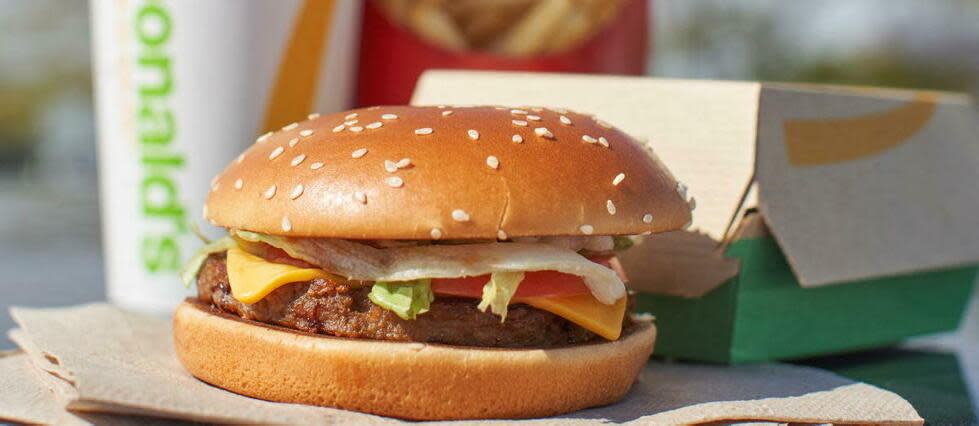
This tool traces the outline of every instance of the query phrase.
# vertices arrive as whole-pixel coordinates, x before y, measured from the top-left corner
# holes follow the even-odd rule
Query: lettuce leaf
[[[569,249],[541,243],[491,243],[456,245],[435,245],[378,249],[354,240],[322,238],[298,238],[261,234],[238,230],[233,232],[236,238],[248,241],[260,241],[283,250],[289,255],[351,280],[399,282],[433,278],[452,278],[483,275],[503,271],[536,271],[551,270],[582,277],[592,294],[602,303],[613,304],[626,294],[624,284],[613,270],[589,260],[581,254]]]
[[[229,236],[209,243],[204,246],[195,253],[184,266],[181,271],[180,275],[185,287],[190,287],[195,281],[199,271],[207,257],[212,254],[222,252],[237,246],[237,242]]]
[[[374,284],[368,296],[371,301],[380,306],[393,312],[403,319],[415,319],[418,315],[429,311],[430,305],[434,299],[434,295],[431,289],[431,279],[421,279],[412,281],[391,282],[379,281]]]
[[[620,252],[628,249],[632,247],[637,242],[634,238],[630,236],[613,236],[613,242],[614,246],[612,250],[615,252]]]
[[[483,288],[482,299],[478,306],[481,311],[485,312],[488,308],[494,313],[501,317],[501,322],[505,321],[508,306],[520,283],[524,277],[524,272],[493,272],[489,281]]]

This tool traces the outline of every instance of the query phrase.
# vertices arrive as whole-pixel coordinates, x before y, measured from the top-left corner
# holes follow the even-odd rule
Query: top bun
[[[204,218],[222,227],[279,235],[363,239],[500,239],[529,236],[638,234],[679,229],[691,220],[691,208],[686,199],[686,189],[673,178],[664,165],[627,134],[591,116],[558,109],[485,107],[431,107],[385,106],[317,116],[262,136],[215,178],[204,209]]]

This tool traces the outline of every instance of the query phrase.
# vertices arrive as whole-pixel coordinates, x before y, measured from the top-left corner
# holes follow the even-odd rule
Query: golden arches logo
[[[276,79],[269,98],[261,132],[273,130],[301,118],[312,111],[317,82],[324,55],[323,49],[327,42],[336,5],[336,0],[305,0],[297,16],[297,20],[277,70]]]
[[[922,93],[907,103],[889,110],[876,113],[836,119],[785,120],[784,127],[789,163],[794,166],[811,166],[850,161],[872,156],[903,144],[924,127],[936,110],[936,99],[934,94]]]

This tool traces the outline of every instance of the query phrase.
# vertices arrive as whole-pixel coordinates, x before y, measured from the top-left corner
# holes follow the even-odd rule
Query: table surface
[[[58,191],[38,185],[0,183],[0,242],[0,270],[5,272],[0,280],[0,331],[14,326],[8,312],[10,306],[53,307],[105,300],[103,267],[97,201],[90,192]],[[977,422],[979,402],[979,292],[974,292],[962,329],[957,333],[914,339],[894,348],[798,361],[835,371],[841,375],[868,382],[893,391],[910,400],[927,420],[942,423]],[[0,351],[16,348],[4,334],[0,339]]]

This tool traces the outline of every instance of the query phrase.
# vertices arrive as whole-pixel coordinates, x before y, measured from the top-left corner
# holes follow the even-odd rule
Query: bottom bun
[[[413,420],[430,420],[543,417],[614,403],[626,394],[652,352],[657,330],[650,322],[636,322],[616,341],[539,349],[478,348],[419,343],[364,340],[309,334],[239,319],[193,301],[184,301],[174,314],[174,341],[179,360],[191,374],[208,383],[241,394],[266,400],[333,407]]]

